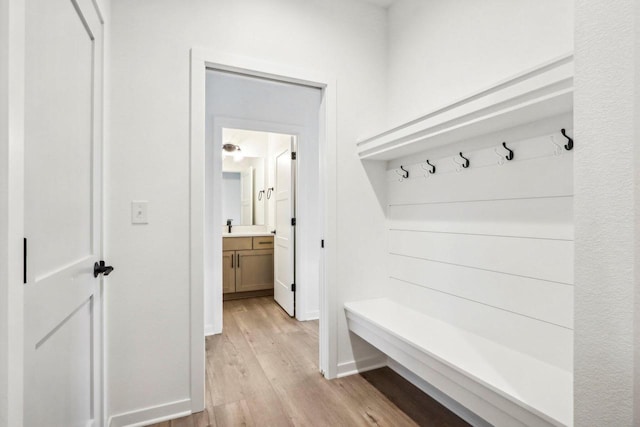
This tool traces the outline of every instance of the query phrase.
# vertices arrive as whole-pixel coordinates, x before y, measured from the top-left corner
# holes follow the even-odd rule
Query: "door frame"
[[[323,234],[326,248],[321,252],[320,305],[320,332],[319,336],[320,358],[320,372],[327,378],[335,378],[337,369],[337,323],[336,290],[335,281],[337,264],[335,247],[336,235],[336,159],[337,139],[336,116],[336,78],[316,71],[304,70],[285,64],[276,64],[201,48],[192,48],[190,54],[190,252],[190,302],[191,306],[190,337],[191,382],[190,387],[192,413],[204,410],[205,381],[204,299],[205,199],[205,85],[207,68],[226,71],[288,83],[299,84],[319,88],[322,92],[319,126],[320,184],[320,203],[323,208]],[[214,239],[222,240],[222,227],[214,227]]]
[[[0,376],[0,422],[12,426],[23,426],[24,349],[23,342],[24,309],[23,267],[24,207],[24,136],[25,14],[25,1],[15,0],[0,0],[0,218],[0,300]]]

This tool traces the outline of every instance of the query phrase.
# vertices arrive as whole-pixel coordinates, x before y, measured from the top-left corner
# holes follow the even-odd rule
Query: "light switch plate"
[[[132,224],[147,224],[148,222],[147,210],[148,206],[148,201],[132,201],[131,206],[131,220]]]

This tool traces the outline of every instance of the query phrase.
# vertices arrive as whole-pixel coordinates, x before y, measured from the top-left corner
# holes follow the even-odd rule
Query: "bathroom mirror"
[[[228,219],[232,219],[232,225],[265,225],[265,220],[266,189],[264,187],[264,169],[265,159],[261,157],[245,157],[240,160],[231,156],[225,156],[223,160],[223,180],[222,199],[223,225],[225,225]]]

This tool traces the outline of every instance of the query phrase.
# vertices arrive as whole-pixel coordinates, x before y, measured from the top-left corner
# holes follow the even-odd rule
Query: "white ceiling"
[[[223,143],[232,143],[240,146],[243,154],[246,157],[265,157],[266,155],[268,140],[268,133],[237,129],[223,128],[222,133]]]
[[[384,8],[386,8],[393,4],[396,0],[361,0]]]

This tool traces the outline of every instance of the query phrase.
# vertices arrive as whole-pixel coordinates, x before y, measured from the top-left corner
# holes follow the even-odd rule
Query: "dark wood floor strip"
[[[392,371],[386,368],[330,381],[323,378],[318,371],[318,321],[299,322],[291,318],[275,304],[272,297],[224,301],[224,334],[206,337],[206,410],[200,413],[151,426],[159,427],[296,426],[388,426],[399,427],[410,426],[467,427],[466,423]]]
[[[464,421],[422,391],[387,367],[360,374],[361,376],[378,390],[419,425],[422,426],[445,427],[466,427],[470,425]]]

